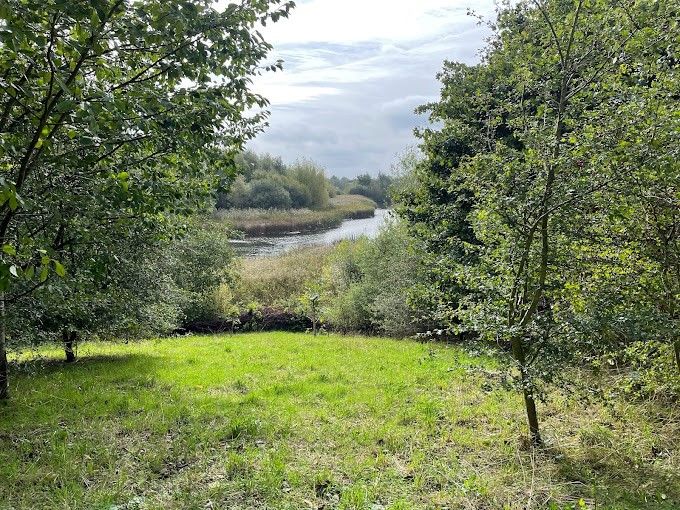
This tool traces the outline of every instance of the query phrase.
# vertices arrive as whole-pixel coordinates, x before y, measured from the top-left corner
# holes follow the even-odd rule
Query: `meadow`
[[[0,504],[3,509],[307,509],[451,509],[546,508],[675,509],[680,505],[680,459],[677,440],[680,430],[677,413],[651,402],[635,403],[623,398],[609,398],[606,404],[554,391],[550,400],[540,407],[547,447],[533,450],[527,443],[521,398],[501,384],[498,359],[472,347],[377,338],[279,333],[257,333],[242,335],[171,338],[132,343],[82,343],[77,363],[62,364],[60,351],[47,349],[15,356],[10,400],[0,403]]]
[[[329,205],[326,209],[313,210],[304,208],[300,209],[227,209],[219,210],[214,214],[214,218],[248,235],[270,235],[286,233],[294,231],[315,231],[337,227],[346,219],[356,219],[372,217],[377,206],[371,199],[358,195],[339,195],[329,199]]]

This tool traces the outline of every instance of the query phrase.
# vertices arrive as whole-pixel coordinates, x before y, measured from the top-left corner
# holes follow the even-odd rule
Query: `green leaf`
[[[61,89],[68,95],[72,94],[70,90],[64,81],[56,74],[55,73],[54,77]]]
[[[55,267],[55,271],[59,277],[64,277],[66,273],[65,267],[58,261],[56,260],[53,260],[53,262]]]
[[[6,244],[5,244],[2,249],[3,252],[11,256],[16,256],[16,250],[12,245]]]

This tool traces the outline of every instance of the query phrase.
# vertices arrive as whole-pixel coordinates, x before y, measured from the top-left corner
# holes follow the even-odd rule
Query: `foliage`
[[[332,328],[344,331],[362,331],[403,337],[426,331],[428,327],[427,313],[420,307],[418,302],[410,299],[412,289],[422,281],[424,272],[421,255],[401,224],[394,222],[385,227],[375,239],[364,238],[354,241],[343,241],[333,251],[324,272],[324,285],[322,300],[326,320]]]
[[[157,0],[99,0],[91,2],[8,0],[0,4],[0,240],[3,245],[0,286],[10,316],[16,313],[12,305],[45,284],[53,274],[79,273],[80,292],[86,291],[89,274],[105,274],[129,241],[151,244],[173,235],[177,218],[204,208],[218,184],[218,174],[233,175],[230,157],[261,129],[266,111],[248,117],[245,112],[266,107],[268,101],[250,90],[251,78],[263,71],[261,63],[270,49],[255,27],[288,15],[293,2],[248,1],[229,5],[220,13],[204,0],[187,1],[179,4]],[[90,265],[90,258],[77,255],[84,246],[91,253],[107,254],[95,261],[96,269],[76,267],[78,261]],[[0,397],[4,395],[4,328],[0,340]],[[282,67],[279,61],[265,67],[271,71]]]
[[[392,204],[391,197],[392,188],[395,183],[395,179],[389,175],[382,173],[378,173],[377,177],[373,177],[366,173],[360,175],[353,179],[332,177],[331,183],[335,188],[337,193],[363,195],[377,203],[379,207],[384,208],[388,207]]]
[[[641,339],[676,343],[678,279],[677,274],[677,122],[677,55],[679,3],[636,2],[627,6],[604,2],[536,0],[502,8],[482,63],[475,66],[447,62],[440,76],[443,85],[441,101],[423,108],[440,127],[422,130],[424,160],[415,168],[416,184],[403,191],[401,212],[427,251],[432,283],[429,301],[439,304],[438,315],[454,332],[474,332],[512,351],[514,369],[527,406],[527,415],[534,442],[541,443],[534,398],[542,395],[541,381],[563,374],[566,362],[621,348],[624,343]]]
[[[157,335],[167,335],[181,328],[191,329],[195,323],[213,319],[225,312],[216,306],[214,296],[218,289],[234,282],[233,258],[228,233],[203,228],[197,220],[191,224],[180,238],[149,246],[128,247],[128,251],[117,250],[117,263],[108,265],[105,274],[96,273],[97,265],[80,263],[72,264],[78,271],[69,272],[63,279],[52,280],[35,292],[33,301],[22,300],[14,306],[17,312],[10,317],[10,330],[17,332],[10,337],[9,347],[19,349],[45,342],[60,341],[64,333],[75,334],[77,339],[96,338],[108,340],[121,339],[136,339]],[[93,256],[93,254],[80,251],[79,256]]]
[[[285,165],[280,158],[274,158],[268,154],[258,155],[249,150],[236,157],[236,169],[242,177],[237,178],[235,185],[230,186],[229,192],[219,194],[217,200],[217,209],[242,209],[249,208],[272,209],[298,209],[307,208],[321,211],[329,206],[329,186],[323,169],[311,161],[300,161],[291,166]]]
[[[233,262],[233,252],[229,241],[230,237],[228,232],[194,224],[186,235],[172,243],[165,252],[166,265],[160,273],[171,275],[178,294],[177,305],[179,309],[181,324],[184,328],[191,329],[193,323],[213,319],[225,311],[215,307],[215,293],[224,286],[233,287],[235,280],[235,270]]]
[[[264,209],[291,209],[292,202],[290,194],[283,186],[269,180],[261,179],[250,182],[249,191],[249,197],[247,203],[249,207]]]

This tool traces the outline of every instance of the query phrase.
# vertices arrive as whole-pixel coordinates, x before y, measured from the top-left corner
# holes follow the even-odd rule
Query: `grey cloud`
[[[276,50],[286,61],[287,76],[281,79],[287,84],[333,89],[338,93],[303,99],[287,105],[285,101],[272,105],[268,129],[249,145],[254,150],[280,155],[287,163],[306,156],[326,167],[329,174],[352,176],[365,171],[375,173],[389,169],[397,154],[417,143],[412,128],[426,124],[426,119],[413,113],[414,107],[437,99],[440,86],[435,77],[445,59],[473,63],[487,33],[469,19],[465,23],[454,25],[444,34],[410,44],[373,43],[349,45],[315,43],[282,46]]]

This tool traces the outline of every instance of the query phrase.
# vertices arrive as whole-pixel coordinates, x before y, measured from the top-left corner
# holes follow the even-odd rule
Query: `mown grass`
[[[330,199],[330,206],[326,209],[321,210],[299,209],[282,210],[270,209],[237,209],[221,210],[216,212],[215,218],[226,223],[234,229],[242,231],[248,235],[272,235],[296,231],[302,231],[306,232],[337,227],[345,220],[372,217],[377,207],[374,201],[359,195],[339,195]]]
[[[541,408],[549,448],[536,452],[525,446],[523,410],[517,395],[493,384],[497,363],[493,358],[466,352],[460,347],[370,338],[275,333],[154,340],[132,345],[83,344],[78,362],[67,366],[53,359],[59,352],[45,352],[43,362],[25,362],[12,372],[12,400],[0,406],[0,508],[127,509],[452,509],[543,508],[551,500],[562,506],[582,500],[588,508],[674,509],[680,506],[680,491],[677,412],[621,401],[605,405],[579,405],[575,399],[559,396]]]

